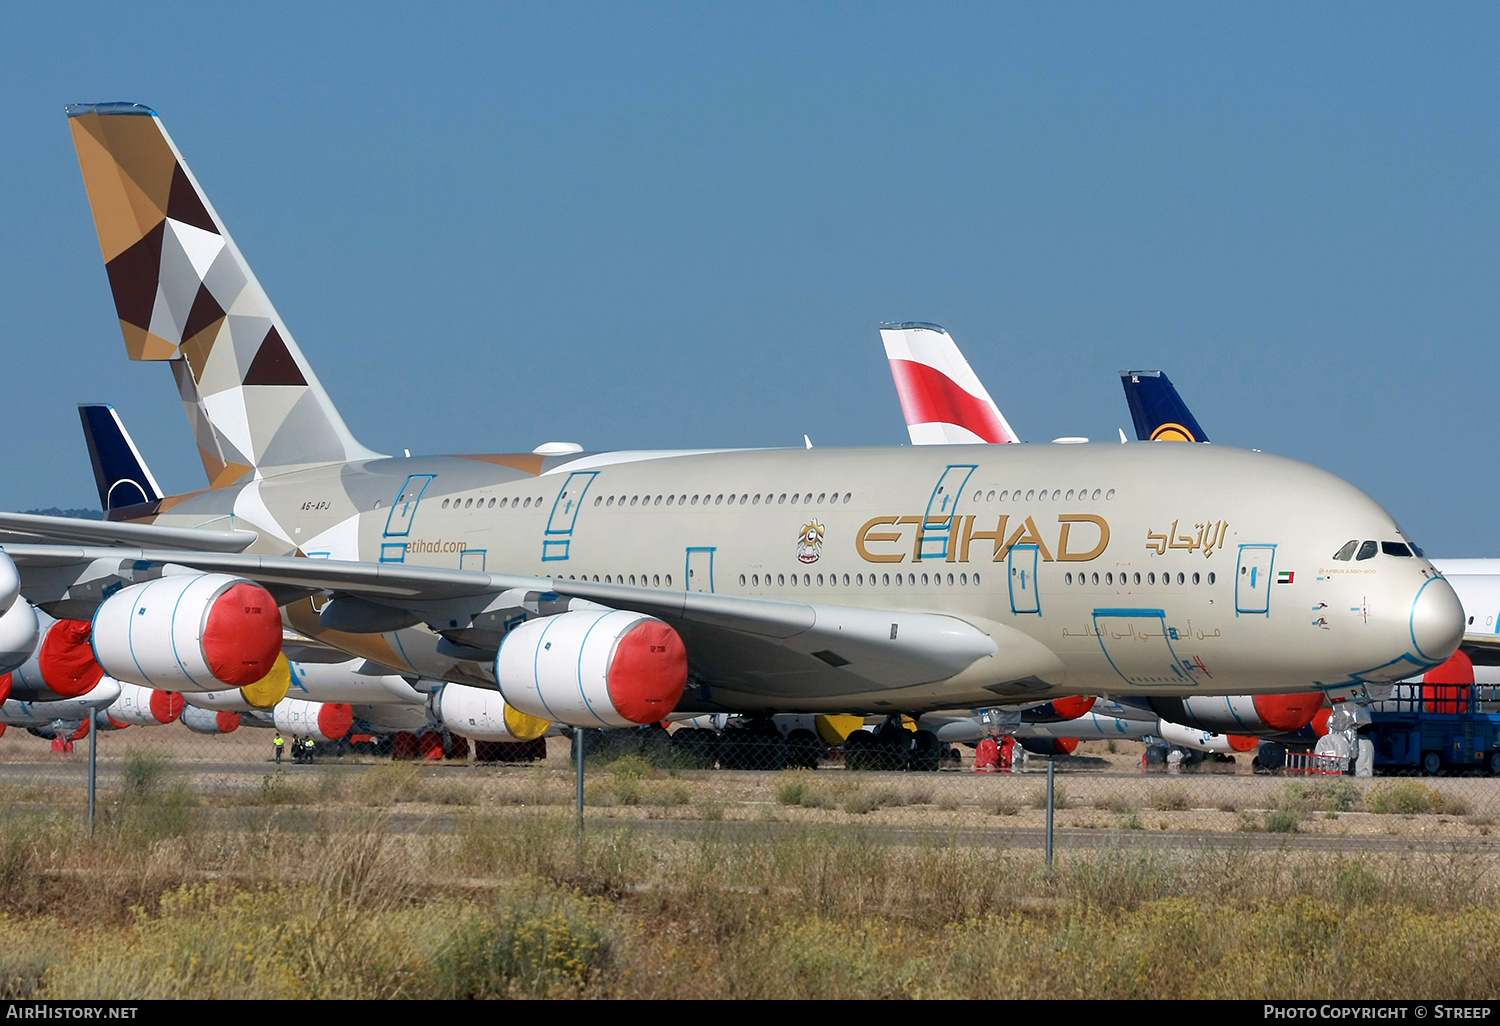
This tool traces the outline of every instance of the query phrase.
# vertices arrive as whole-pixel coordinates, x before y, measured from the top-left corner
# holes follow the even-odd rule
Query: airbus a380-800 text
[[[1335,476],[1295,461],[1217,446],[1029,445],[384,457],[355,441],[152,110],[135,104],[89,104],[67,109],[128,355],[172,368],[211,487],[121,511],[122,522],[97,524],[0,516],[20,581],[0,591],[5,650],[20,649],[29,602],[79,625],[73,633],[112,677],[166,689],[207,692],[251,683],[274,660],[283,625],[384,666],[462,684],[493,696],[490,715],[538,717],[587,726],[653,722],[673,711],[907,712],[1078,694],[1197,694],[1349,688],[1408,676],[1449,657],[1463,630],[1454,592],[1424,558],[1375,560],[1347,573],[1325,572],[1329,554],[1352,535],[1401,542],[1399,527],[1375,501]]]

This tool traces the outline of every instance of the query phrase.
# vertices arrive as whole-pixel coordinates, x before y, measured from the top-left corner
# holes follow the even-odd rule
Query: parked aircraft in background
[[[1112,702],[1113,715],[1086,708],[1072,717],[1038,716],[1036,709],[1015,709],[1017,735],[1025,744],[1029,733],[1041,737],[1120,737],[1127,731],[1141,737],[1139,723],[1149,723],[1157,737],[1200,750],[1213,752],[1244,751],[1254,746],[1251,737],[1293,739],[1311,723],[1324,703],[1321,691],[1286,695],[1224,696],[1125,699],[1133,705]],[[880,330],[887,354],[930,354],[920,401],[912,396],[914,374],[897,371],[898,359],[892,358],[893,379],[905,413],[916,409],[930,423],[940,423],[954,435],[971,436],[983,430],[993,417],[968,399],[975,390],[989,396],[950,335],[939,325],[921,322],[887,324]],[[1145,420],[1156,420],[1147,435],[1176,439],[1203,433],[1161,372],[1149,371],[1127,376],[1126,388],[1138,432]],[[981,735],[984,724],[979,717],[961,717],[937,732],[941,739],[972,740]],[[915,444],[944,444],[943,439],[925,428],[918,443],[918,425],[907,422]],[[1006,713],[993,709],[987,714],[996,722]],[[1133,717],[1120,711],[1134,708],[1140,710]],[[1175,417],[1168,428],[1164,416]]]
[[[672,711],[922,711],[1109,692],[1176,695],[1359,689],[1442,662],[1457,644],[1462,624],[1452,589],[1419,557],[1384,554],[1357,580],[1308,572],[1352,534],[1401,545],[1395,523],[1372,499],[1332,475],[1289,460],[1216,446],[1000,446],[529,454],[387,458],[356,442],[151,110],[131,103],[71,106],[68,113],[128,354],[171,367],[211,483],[207,490],[169,498],[128,524],[0,515],[27,600],[89,629],[75,640],[117,678],[186,694],[249,687],[267,676],[281,651],[282,617],[304,636],[395,670],[498,691],[507,710],[590,727],[656,722]],[[1329,630],[1302,614],[1321,602]]]

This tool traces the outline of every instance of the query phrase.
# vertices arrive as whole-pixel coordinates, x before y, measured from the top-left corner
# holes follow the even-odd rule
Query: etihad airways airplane
[[[1376,502],[1336,476],[1290,460],[1218,446],[1030,445],[385,457],[356,442],[153,111],[135,104],[85,104],[67,110],[128,355],[172,369],[211,487],[116,512],[124,520],[102,524],[0,515],[26,603],[0,587],[0,651],[11,651],[6,619],[29,602],[81,624],[92,655],[117,679],[183,692],[233,688],[264,676],[280,651],[282,619],[307,636],[389,667],[500,692],[491,711],[589,726],[643,724],[678,711],[909,712],[1081,694],[1197,694],[1359,688],[1443,662],[1463,629],[1453,589],[1422,558],[1379,558],[1354,575],[1314,573],[1351,534],[1401,543],[1398,526]]]

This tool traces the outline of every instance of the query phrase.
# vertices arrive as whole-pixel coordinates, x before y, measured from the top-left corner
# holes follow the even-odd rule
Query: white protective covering
[[[24,598],[14,598],[0,618],[0,674],[12,672],[24,664],[33,655],[40,637],[40,624],[36,610]],[[11,565],[9,559],[5,556],[3,565]]]
[[[81,721],[88,718],[95,710],[106,708],[117,699],[120,693],[120,683],[106,676],[83,697],[46,702],[25,702],[12,699],[5,702],[0,707],[0,722],[14,726],[40,726],[56,721]]]
[[[288,698],[278,703],[271,712],[276,729],[285,734],[309,736],[318,741],[327,742],[338,740],[348,734],[352,721],[352,711],[345,705]]]
[[[433,698],[434,711],[439,720],[450,732],[473,740],[507,742],[531,740],[542,735],[548,727],[547,721],[519,713],[507,705],[502,696],[497,692],[465,685],[451,683],[444,686]]]
[[[103,602],[94,616],[92,638],[95,657],[106,673],[121,680],[161,689],[187,693],[224,690],[235,686],[213,676],[203,644],[205,626],[216,599],[244,580],[226,574],[199,574],[165,577],[123,589]]]
[[[153,707],[153,697],[160,695],[172,698],[164,692],[127,682],[117,682],[119,696],[105,709],[109,717],[117,723],[129,726],[160,726],[164,721],[158,717]],[[113,679],[107,676],[101,679],[101,684]]]
[[[625,610],[568,612],[525,622],[508,633],[496,658],[496,680],[505,702],[527,715],[584,727],[627,727],[639,725],[620,714],[612,701],[608,679],[618,643],[635,628],[656,618]]]
[[[179,721],[193,733],[215,735],[231,732],[224,729],[225,721],[220,718],[225,717],[229,723],[233,723],[235,730],[239,725],[239,713],[223,713],[186,705]]]

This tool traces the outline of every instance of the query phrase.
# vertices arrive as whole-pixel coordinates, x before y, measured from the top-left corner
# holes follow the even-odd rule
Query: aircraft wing
[[[1049,649],[1020,632],[998,624],[933,613],[860,608],[417,566],[271,556],[120,547],[6,544],[3,548],[20,569],[25,595],[57,616],[90,617],[108,589],[170,573],[189,571],[228,573],[259,582],[284,602],[316,594],[331,596],[321,615],[324,627],[357,633],[377,633],[424,622],[475,659],[492,659],[512,617],[547,603],[576,600],[658,616],[678,630],[687,648],[692,676],[705,686],[704,702],[714,702],[713,689],[781,696],[831,695],[917,686],[951,678],[985,660],[980,683],[1004,694],[1011,683],[1022,693],[1060,675],[1060,665]]]
[[[148,524],[123,523],[5,512],[0,514],[0,545],[25,542],[69,543],[100,546],[121,545],[182,549],[198,552],[241,552],[258,538],[255,531],[173,528]]]

